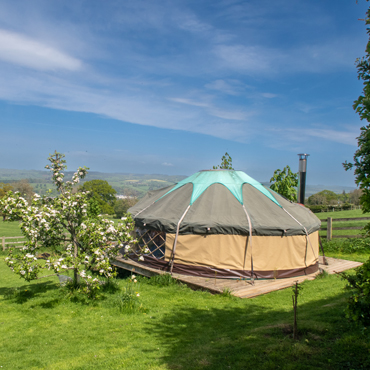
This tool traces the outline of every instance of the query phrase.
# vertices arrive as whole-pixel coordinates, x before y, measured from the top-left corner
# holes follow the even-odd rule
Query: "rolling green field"
[[[356,210],[350,210],[331,212],[323,212],[315,213],[315,214],[318,218],[322,220],[326,220],[328,217],[337,218],[351,218],[366,217],[370,217],[370,213],[363,213],[362,210],[358,209]]]
[[[370,217],[370,213],[362,213],[362,210],[349,210],[345,211],[333,212],[328,212],[314,213],[322,222],[322,227],[325,228],[328,226],[326,221],[329,216],[334,219],[339,218],[351,218]],[[363,227],[370,222],[370,220],[357,220],[353,221],[347,221],[343,222],[333,221],[333,227],[354,227],[359,226]],[[357,235],[361,234],[362,230],[333,230],[333,235]],[[326,236],[326,230],[321,230],[320,233],[321,236]]]
[[[0,237],[5,236],[7,237],[20,236],[22,235],[22,233],[19,226],[19,222],[17,221],[7,222],[9,221],[3,221],[1,218],[0,220]]]

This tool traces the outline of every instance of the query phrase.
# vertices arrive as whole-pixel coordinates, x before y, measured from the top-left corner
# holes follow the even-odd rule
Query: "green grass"
[[[364,214],[361,210],[346,210],[348,211],[328,212],[323,212],[314,214],[322,221],[322,228],[327,228],[327,223],[326,221],[328,217],[332,217],[333,219],[340,218],[353,218],[366,217],[370,217],[369,213]],[[349,221],[341,222],[333,221],[333,227],[354,227],[359,226],[363,227],[370,222],[365,220],[363,221]],[[360,235],[362,232],[362,230],[333,230],[333,235]],[[326,236],[327,232],[326,230],[322,230],[318,233],[322,236]]]
[[[362,210],[358,209],[356,210],[351,210],[332,212],[323,212],[315,213],[315,214],[318,218],[322,220],[326,220],[328,217],[337,218],[349,218],[366,217],[370,217],[370,213],[362,213]]]
[[[22,236],[22,233],[19,226],[19,222],[17,221],[7,222],[9,221],[2,221],[2,218],[0,221],[0,237],[4,236],[8,237],[15,236]]]
[[[116,304],[117,294],[106,295],[104,299],[86,304],[80,301],[71,301],[59,286],[55,277],[42,279],[28,284],[11,273],[0,257],[0,337],[0,366],[5,369],[202,369],[311,369],[315,368],[338,369],[351,369],[370,368],[369,343],[361,331],[346,320],[343,312],[347,296],[344,290],[344,282],[337,276],[329,276],[302,284],[303,290],[298,299],[298,315],[299,341],[293,341],[291,325],[293,321],[291,289],[286,289],[251,299],[242,300],[225,296],[216,296],[175,284],[159,287],[141,279],[139,289],[142,308],[135,314],[122,314]],[[126,283],[124,278],[117,283],[123,289]]]

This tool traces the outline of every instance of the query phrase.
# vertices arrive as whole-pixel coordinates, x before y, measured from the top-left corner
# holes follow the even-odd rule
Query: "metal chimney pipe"
[[[307,156],[308,158],[309,154],[301,153],[303,154],[298,154],[299,158],[299,169],[298,190],[298,203],[304,204],[305,200],[305,196],[306,178],[307,160]]]

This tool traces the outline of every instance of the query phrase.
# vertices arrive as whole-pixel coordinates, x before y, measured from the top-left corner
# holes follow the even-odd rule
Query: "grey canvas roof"
[[[201,171],[175,185],[154,191],[150,191],[134,206],[129,209],[137,226],[172,233],[176,233],[177,226],[186,209],[190,206],[180,225],[179,234],[225,234],[250,235],[249,225],[246,213],[250,216],[253,235],[278,236],[303,235],[307,233],[310,234],[320,228],[320,220],[308,209],[298,204],[290,202],[278,194],[267,188],[240,171],[225,170],[223,171]]]

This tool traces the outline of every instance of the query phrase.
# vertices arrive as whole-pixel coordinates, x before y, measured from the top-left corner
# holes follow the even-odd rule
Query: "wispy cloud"
[[[190,99],[184,98],[169,98],[169,100],[179,103],[193,106],[202,107],[209,107],[209,104],[204,102],[196,101]]]
[[[302,133],[305,135],[312,137],[320,138],[325,140],[332,141],[342,144],[357,146],[356,138],[358,135],[358,131],[353,129],[349,131],[342,131],[331,129],[326,129],[315,128],[311,129],[304,129]]]
[[[0,29],[0,60],[10,63],[39,70],[64,70],[75,71],[81,68],[82,62],[79,60],[43,43],[20,34]]]
[[[275,135],[283,137],[284,133],[269,127],[271,116],[284,127],[288,114],[274,101],[276,97],[292,97],[288,105],[297,107],[297,99],[283,91],[287,85],[294,86],[296,81],[286,81],[294,73],[321,73],[331,69],[353,67],[352,55],[340,44],[351,45],[346,39],[338,38],[331,42],[317,40],[280,46],[266,42],[254,43],[254,38],[245,36],[250,27],[255,35],[265,22],[262,17],[251,16],[249,5],[243,7],[244,18],[239,18],[236,8],[232,12],[236,17],[226,25],[219,18],[206,15],[196,7],[176,6],[170,1],[161,6],[147,0],[131,4],[118,2],[106,8],[102,14],[94,11],[94,22],[89,23],[90,15],[81,10],[81,5],[77,6],[75,22],[71,26],[74,32],[68,32],[69,20],[58,23],[61,29],[55,32],[49,13],[45,13],[43,23],[38,26],[46,36],[37,38],[37,32],[29,32],[21,27],[17,31],[0,29],[0,98],[20,104],[32,104],[50,108],[92,113],[136,124],[199,133],[224,139],[245,142],[252,140],[258,127],[259,135]],[[290,137],[328,140],[353,146],[355,136],[349,131],[321,127],[317,129],[296,130],[288,128],[286,132]],[[313,100],[298,107],[306,114],[310,114],[317,101]],[[252,5],[257,14],[265,14],[265,7]],[[79,53],[73,45],[81,45],[88,53]],[[0,15],[0,28],[6,18]],[[225,1],[226,8],[236,2]],[[18,66],[30,68],[26,72]],[[289,8],[288,0],[284,5]]]
[[[327,43],[325,42],[314,44],[287,48],[283,49],[260,45],[236,44],[218,44],[214,46],[213,52],[219,60],[223,68],[229,68],[247,74],[266,74],[271,75],[282,74],[288,74],[300,72],[319,73],[341,69],[346,69],[353,68],[353,57],[354,53],[349,50],[343,50],[342,44],[350,45],[349,48],[354,48],[354,45],[344,38]]]
[[[222,80],[224,79],[218,79],[216,80],[206,84],[205,87],[207,89],[213,90],[221,92],[225,94],[232,95],[236,96],[242,94],[247,86],[242,82],[238,80],[232,79]]]
[[[284,146],[301,143],[308,143],[314,139],[322,139],[325,141],[348,145],[353,146],[357,145],[356,137],[358,136],[358,131],[355,127],[345,130],[338,130],[329,128],[312,127],[308,128],[289,128],[281,129],[271,128],[266,130],[276,136],[274,137],[280,136],[284,138],[284,142],[279,144]]]
[[[224,110],[217,108],[213,108],[209,110],[210,114],[216,117],[222,118],[228,120],[238,120],[242,121],[246,120],[247,116],[247,114],[241,110]]]

